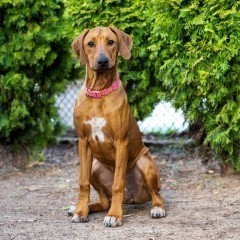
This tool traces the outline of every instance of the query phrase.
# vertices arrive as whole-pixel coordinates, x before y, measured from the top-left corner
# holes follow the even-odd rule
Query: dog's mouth
[[[93,70],[97,72],[102,72],[110,70],[114,67],[113,66],[111,67],[107,65],[103,65],[105,66],[92,67]]]
[[[97,70],[99,72],[101,72],[112,69],[107,66],[100,66],[102,67],[98,67]]]
[[[102,73],[101,72],[109,71],[113,69],[115,66],[116,68],[116,62],[111,60],[109,60],[103,63],[100,63],[96,61],[92,62],[89,62],[89,65],[94,71]]]

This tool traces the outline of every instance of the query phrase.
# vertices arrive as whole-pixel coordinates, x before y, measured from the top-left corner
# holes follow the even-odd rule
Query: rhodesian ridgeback
[[[159,193],[160,187],[159,171],[155,162],[149,153],[148,148],[144,146],[139,128],[131,112],[124,87],[120,80],[117,69],[117,58],[119,53],[125,59],[131,58],[132,39],[129,35],[120,30],[115,27],[97,27],[90,30],[86,29],[73,41],[72,46],[74,51],[80,59],[80,65],[86,65],[86,79],[77,99],[74,111],[74,123],[79,139],[80,170],[79,185],[79,196],[77,205],[74,210],[70,210],[69,214],[73,214],[72,222],[87,222],[89,212],[95,212],[109,210],[102,223],[108,227],[114,227],[123,224],[123,203],[142,203],[152,200],[152,207],[150,214],[152,218],[160,218],[165,216],[165,210],[163,201]],[[99,196],[99,201],[90,205],[90,183],[97,192]]]

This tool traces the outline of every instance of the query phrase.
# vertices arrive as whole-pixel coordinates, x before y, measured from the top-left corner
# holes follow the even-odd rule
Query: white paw
[[[76,206],[70,206],[68,211],[68,215],[70,216],[74,216],[73,215],[76,209]]]
[[[76,223],[80,222],[84,223],[82,222],[88,222],[88,218],[83,216],[79,216],[76,214],[75,213],[72,219],[72,223]]]
[[[154,207],[153,209],[152,207],[150,214],[152,218],[160,218],[165,216],[166,214],[165,209],[164,209],[161,207]]]
[[[104,220],[103,222],[104,226],[108,227],[112,227],[121,226],[122,224],[122,222],[119,222],[115,216],[105,216]]]

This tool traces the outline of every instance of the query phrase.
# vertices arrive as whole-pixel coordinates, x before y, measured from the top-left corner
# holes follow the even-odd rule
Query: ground
[[[203,165],[202,160],[199,156],[197,148],[178,146],[169,146],[165,148],[158,145],[151,149],[160,169],[162,185],[161,193],[165,201],[167,216],[161,219],[151,219],[149,215],[151,202],[141,205],[124,205],[124,226],[113,228],[107,228],[103,226],[102,222],[106,212],[90,214],[88,223],[71,223],[71,217],[67,217],[67,208],[76,203],[78,187],[78,173],[79,168],[76,145],[67,143],[48,148],[45,152],[46,162],[42,163],[31,164],[25,172],[17,171],[3,161],[0,165],[0,207],[1,211],[0,230],[0,240],[17,239],[40,239],[53,240],[106,239],[185,239],[193,240],[214,239],[240,239],[240,176],[236,175],[225,177],[220,176],[218,165],[214,161],[207,165]],[[92,188],[91,195],[92,202],[97,199],[96,193]]]

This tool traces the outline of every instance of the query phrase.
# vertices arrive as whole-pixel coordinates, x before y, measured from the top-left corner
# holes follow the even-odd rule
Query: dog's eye
[[[109,40],[108,43],[111,47],[114,43],[114,41],[113,40]]]
[[[93,47],[94,45],[94,43],[90,41],[91,42],[89,42],[86,44],[90,47]]]

